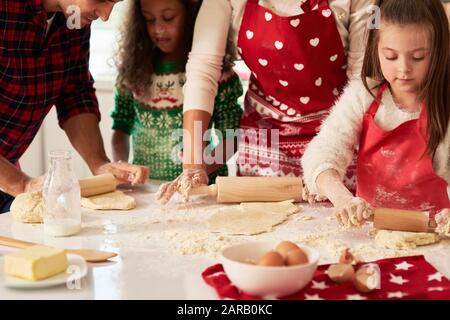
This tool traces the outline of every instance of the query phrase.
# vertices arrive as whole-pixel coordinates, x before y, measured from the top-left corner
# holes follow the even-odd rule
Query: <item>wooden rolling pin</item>
[[[79,180],[80,188],[82,197],[87,197],[106,193],[115,191],[117,186],[119,183],[117,179],[111,174],[103,174],[96,176]]]
[[[434,232],[437,226],[435,220],[429,216],[429,212],[424,212],[408,210],[381,208],[375,208],[373,217],[374,227],[378,229],[382,229],[399,231],[422,232]]]
[[[288,200],[292,199],[297,202],[302,201],[302,188],[303,186],[301,178],[293,177],[216,177],[216,184],[195,188],[190,191],[189,195],[207,195],[216,196],[218,203],[254,202],[272,202]]]

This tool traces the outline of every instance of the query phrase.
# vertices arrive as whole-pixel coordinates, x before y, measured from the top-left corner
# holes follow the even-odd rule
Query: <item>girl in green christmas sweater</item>
[[[113,130],[112,147],[114,160],[128,160],[130,151],[130,136],[132,137],[133,163],[150,167],[150,178],[160,180],[173,180],[182,173],[181,153],[182,137],[179,130],[183,128],[183,95],[182,88],[185,82],[185,68],[193,37],[193,29],[201,1],[189,0],[138,0],[130,1],[121,36],[120,46],[116,59],[118,70],[114,109],[111,115],[113,122]],[[237,101],[242,92],[242,85],[237,75],[232,71],[231,66],[227,61],[232,61],[233,54],[229,53],[224,64],[224,69],[215,100],[214,112],[210,126],[217,132],[215,145],[221,148],[226,145],[225,138],[236,139],[229,129],[238,129],[242,110]],[[208,167],[211,183],[217,175],[227,175],[226,157],[221,164],[213,164]],[[231,154],[228,150],[222,154]]]

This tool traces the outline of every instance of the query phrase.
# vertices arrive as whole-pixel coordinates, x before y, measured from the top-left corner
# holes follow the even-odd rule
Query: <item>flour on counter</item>
[[[423,254],[424,250],[420,248],[403,250],[384,248],[377,246],[374,240],[367,235],[370,225],[368,224],[360,228],[350,229],[342,229],[332,217],[332,207],[320,205],[300,205],[301,212],[292,215],[283,223],[278,225],[270,232],[254,235],[232,235],[213,233],[208,230],[207,221],[221,208],[229,208],[234,205],[220,205],[211,200],[210,204],[206,202],[184,204],[180,203],[170,204],[166,206],[153,205],[144,212],[132,212],[128,215],[112,214],[109,222],[103,215],[100,220],[97,214],[88,213],[83,216],[83,232],[93,235],[97,234],[103,238],[105,247],[120,252],[121,257],[126,259],[126,254],[129,249],[145,252],[162,252],[168,257],[173,254],[191,259],[207,258],[217,262],[221,252],[225,247],[250,241],[279,241],[288,240],[315,248],[321,253],[320,264],[337,262],[341,253],[344,248],[350,248],[355,256],[361,261],[367,262],[384,258]],[[449,246],[450,242],[441,241],[443,248]],[[181,273],[177,268],[173,267],[173,273]],[[436,250],[437,245],[429,248]],[[167,269],[171,264],[167,263]]]
[[[217,235],[207,231],[205,232],[186,231],[181,229],[173,229],[165,232],[165,236],[171,243],[171,247],[178,253],[182,255],[205,255],[212,258],[217,258],[221,251],[226,247],[248,241],[245,237],[226,237],[221,235]]]

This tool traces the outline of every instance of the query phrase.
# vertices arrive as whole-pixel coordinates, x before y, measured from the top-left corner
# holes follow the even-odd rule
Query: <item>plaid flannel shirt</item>
[[[93,84],[93,79],[88,69],[90,30],[89,26],[79,29],[69,29],[66,25],[66,19],[62,12],[57,12],[46,37],[47,21],[48,17],[43,5],[43,0],[1,0],[0,5],[0,154],[12,163],[16,163],[31,143],[49,110],[55,105],[60,126],[71,117],[83,113],[93,113],[100,119],[100,114]]]

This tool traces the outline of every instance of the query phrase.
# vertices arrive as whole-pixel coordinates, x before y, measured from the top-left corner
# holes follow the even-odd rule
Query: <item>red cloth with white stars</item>
[[[370,293],[362,293],[355,290],[352,282],[338,284],[331,281],[326,273],[329,265],[322,265],[318,267],[312,281],[302,290],[294,294],[280,299],[293,300],[378,300],[394,299],[411,300],[415,299],[426,300],[450,300],[450,281],[440,273],[430,264],[425,260],[423,255],[383,259],[372,262],[379,266],[381,273],[381,287]],[[216,264],[206,269],[202,274],[204,281],[215,289],[220,299],[250,300],[257,300],[262,298],[246,294],[234,286],[227,277],[221,264]]]

